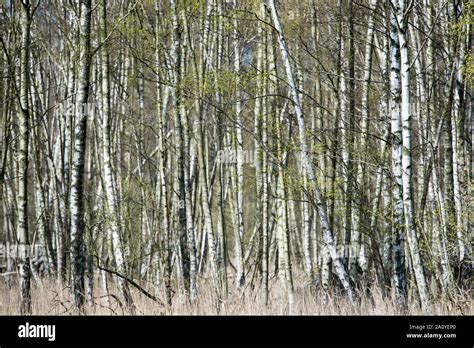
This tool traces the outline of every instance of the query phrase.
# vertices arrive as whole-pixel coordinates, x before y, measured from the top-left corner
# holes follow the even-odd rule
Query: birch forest
[[[239,0],[1,0],[0,9],[0,314],[472,314],[473,169],[472,164],[473,105],[472,2],[466,0]]]

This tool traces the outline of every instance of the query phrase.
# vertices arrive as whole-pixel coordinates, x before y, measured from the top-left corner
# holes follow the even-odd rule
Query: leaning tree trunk
[[[80,25],[79,29],[80,35],[80,47],[78,92],[76,107],[76,121],[73,156],[71,191],[71,254],[72,282],[71,286],[73,295],[73,304],[76,310],[82,311],[85,297],[84,292],[85,256],[84,231],[85,229],[84,214],[84,173],[86,149],[87,119],[87,105],[89,93],[91,56],[90,48],[91,40],[91,0],[82,0],[80,3]]]
[[[315,197],[325,243],[328,248],[334,263],[336,273],[351,302],[355,301],[352,286],[349,281],[349,278],[339,255],[338,254],[334,240],[333,233],[329,224],[326,203],[316,180],[312,163],[309,157],[309,150],[306,139],[306,133],[305,122],[296,86],[292,67],[290,62],[289,51],[283,33],[279,17],[274,0],[268,0],[269,7],[271,11],[271,15],[276,32],[284,64],[291,93],[298,124],[299,135],[302,154],[303,167],[311,185]]]

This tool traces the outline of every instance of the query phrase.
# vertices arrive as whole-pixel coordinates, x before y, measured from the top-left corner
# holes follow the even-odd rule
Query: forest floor
[[[269,285],[269,304],[265,305],[261,290],[248,287],[241,291],[230,290],[225,301],[221,301],[220,310],[217,310],[215,293],[211,289],[206,281],[202,279],[199,289],[199,301],[192,307],[184,294],[175,293],[172,302],[172,306],[164,306],[159,303],[148,298],[134,288],[131,289],[135,304],[137,315],[289,315],[399,315],[403,314],[414,315],[432,314],[437,315],[473,315],[473,298],[467,294],[463,296],[458,295],[455,300],[438,299],[433,302],[431,313],[425,313],[420,309],[415,300],[411,300],[407,312],[400,312],[391,298],[384,298],[378,289],[365,291],[371,294],[362,296],[359,305],[353,306],[342,296],[330,298],[325,304],[322,290],[312,290],[301,282],[295,282],[294,302],[290,312],[286,295],[282,290],[281,283],[274,279]],[[32,306],[34,315],[67,315],[74,314],[71,301],[69,287],[59,289],[54,280],[32,283]],[[97,282],[94,295],[95,306],[87,305],[84,312],[89,315],[126,315],[131,313],[122,306],[119,294],[116,288],[112,286],[108,297]],[[4,280],[0,278],[0,315],[19,315],[19,290],[17,285],[8,286]],[[159,299],[164,299],[164,293],[159,289],[153,294]],[[229,289],[233,288],[230,283]]]

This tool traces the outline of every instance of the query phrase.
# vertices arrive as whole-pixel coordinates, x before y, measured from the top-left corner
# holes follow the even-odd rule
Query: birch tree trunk
[[[30,47],[31,35],[30,31],[31,25],[31,5],[29,0],[26,0],[21,2],[21,40],[20,77],[19,100],[20,102],[18,115],[19,133],[19,141],[17,157],[18,169],[18,210],[17,233],[19,244],[20,298],[20,312],[25,315],[31,313],[31,295],[30,290],[31,286],[30,249],[30,245],[28,223],[28,178],[29,156],[30,114],[29,96],[30,94],[30,81],[29,77],[30,73]]]
[[[169,219],[170,209],[170,202],[167,185],[168,181],[166,162],[168,158],[168,152],[165,146],[165,140],[167,132],[166,122],[168,97],[169,93],[169,88],[165,87],[165,96],[162,92],[161,76],[158,76],[156,85],[157,95],[158,138],[159,160],[159,178],[158,182],[161,200],[161,226],[164,233],[164,249],[165,277],[164,275],[166,301],[168,305],[172,305],[172,291],[171,287],[172,265],[172,245],[170,229],[171,228]],[[156,30],[155,44],[156,46],[156,68],[158,72],[161,64],[166,65],[166,60],[163,60],[161,56],[159,31]],[[158,0],[155,2],[156,18],[156,27],[159,28],[160,14],[160,5]]]
[[[124,252],[123,238],[121,234],[118,222],[118,216],[114,172],[112,164],[111,143],[111,101],[110,94],[109,59],[107,39],[108,32],[107,27],[107,22],[106,1],[103,0],[101,6],[101,16],[100,20],[101,30],[101,37],[103,45],[101,49],[102,91],[102,106],[103,110],[102,121],[102,142],[104,179],[105,185],[105,191],[107,199],[106,218],[112,240],[112,247],[118,273],[127,277],[127,270]],[[117,282],[126,305],[130,309],[133,314],[134,306],[132,297],[126,280],[121,277],[117,277]]]
[[[343,22],[343,1],[339,1],[339,65],[340,71],[338,95],[338,100],[340,123],[340,130],[341,134],[340,141],[342,160],[342,168],[344,180],[344,189],[345,193],[344,200],[344,245],[343,258],[346,269],[349,264],[349,248],[351,237],[352,223],[351,225],[352,207],[352,168],[353,164],[351,147],[352,143],[351,138],[350,118],[348,110],[347,89],[347,75],[349,71],[349,61],[346,57],[346,40],[345,35],[347,35],[346,25]]]
[[[72,173],[71,192],[71,262],[73,302],[75,309],[79,311],[83,310],[85,296],[84,289],[85,255],[84,233],[85,229],[84,214],[84,207],[85,203],[84,194],[84,171],[86,151],[87,129],[87,117],[90,76],[90,66],[91,62],[90,51],[91,16],[92,12],[91,4],[91,0],[82,0],[80,3],[80,24],[79,28],[80,36],[79,74],[76,107],[76,122],[74,143]]]
[[[174,73],[173,77],[174,87],[173,93],[175,110],[174,111],[175,115],[174,119],[175,127],[174,131],[176,143],[177,171],[178,199],[177,203],[180,246],[183,274],[186,290],[189,291],[190,300],[193,302],[197,299],[196,276],[197,269],[196,260],[194,234],[190,213],[191,209],[189,206],[190,201],[189,192],[186,186],[190,175],[186,173],[185,163],[186,143],[184,134],[187,130],[183,126],[186,115],[181,92],[181,81],[183,73],[183,53],[181,40],[182,28],[178,12],[177,2],[174,0],[171,2],[173,23],[173,39]]]
[[[393,254],[393,271],[396,302],[404,310],[407,306],[407,299],[405,257],[404,232],[404,217],[403,196],[402,173],[402,130],[400,110],[401,93],[400,70],[400,49],[395,15],[390,10],[390,60],[391,120],[392,165],[393,185],[392,189],[393,199],[393,217],[392,232]]]
[[[201,187],[201,200],[200,198],[204,221],[204,229],[203,233],[207,240],[210,267],[214,290],[218,299],[221,295],[220,286],[220,281],[218,273],[218,264],[212,214],[210,201],[212,190],[211,184],[209,178],[206,154],[207,154],[206,142],[207,128],[207,122],[209,115],[209,106],[200,102],[196,102],[197,105],[196,110],[199,116],[197,134],[197,142],[199,180]],[[212,45],[214,42],[214,37],[210,34],[211,26],[212,2],[207,2],[204,23],[203,41],[201,46],[200,77],[200,84],[202,89],[205,82],[207,84],[207,74],[211,67],[212,61]],[[219,308],[219,302],[216,307]]]
[[[401,110],[402,132],[402,172],[403,202],[405,218],[405,225],[409,247],[422,308],[425,311],[430,311],[430,306],[429,295],[422,263],[420,257],[418,241],[417,228],[415,221],[415,216],[413,196],[412,156],[412,120],[410,100],[410,63],[408,57],[408,45],[406,35],[406,31],[408,23],[408,15],[411,9],[406,9],[404,0],[399,0],[396,12],[400,50],[401,75]]]
[[[269,206],[268,159],[267,151],[268,147],[268,99],[263,95],[271,93],[268,80],[263,75],[269,71],[268,55],[269,43],[269,35],[265,30],[263,24],[260,23],[258,29],[257,64],[257,92],[255,104],[256,134],[261,136],[261,143],[256,136],[255,143],[255,161],[257,185],[257,194],[261,196],[259,207],[260,222],[261,228],[261,256],[262,279],[265,305],[268,305],[269,260],[268,256],[269,246]],[[263,18],[268,17],[264,3],[260,4],[260,11],[259,15]]]
[[[240,87],[240,50],[237,17],[234,18],[234,31],[233,35],[234,45],[234,68],[236,89],[235,120],[236,125],[235,129],[234,150],[236,154],[235,175],[235,194],[236,198],[235,203],[235,218],[236,222],[235,231],[235,253],[236,271],[235,280],[237,288],[242,288],[245,283],[245,274],[243,260],[243,246],[244,232],[243,209],[243,165],[244,157],[242,130],[243,125]],[[234,0],[233,5],[237,9],[238,2]],[[236,16],[237,12],[233,15]]]
[[[313,168],[309,156],[309,149],[306,141],[305,126],[305,122],[299,99],[298,91],[297,91],[292,67],[290,62],[288,49],[283,34],[282,29],[274,0],[268,0],[268,4],[270,9],[273,22],[276,32],[287,76],[288,83],[292,94],[292,100],[297,118],[300,143],[302,153],[303,167],[310,183],[313,192],[315,197],[325,243],[328,248],[332,258],[336,272],[351,302],[355,300],[354,298],[353,289],[336,248],[332,231],[329,224],[326,205],[315,177]]]
[[[369,233],[364,228],[371,220],[364,218],[369,215],[365,208],[368,202],[367,191],[367,183],[365,162],[362,156],[366,155],[368,148],[367,140],[369,132],[369,95],[372,71],[372,57],[374,38],[374,20],[377,1],[371,0],[369,4],[369,14],[364,61],[364,70],[362,92],[361,119],[361,134],[359,146],[359,153],[360,155],[357,168],[357,177],[356,181],[360,189],[359,191],[361,199],[358,210],[356,211],[353,219],[355,223],[353,227],[354,231],[351,250],[355,254],[351,256],[351,274],[357,275],[358,268],[362,265],[366,265],[367,262],[365,258],[364,248],[361,248],[363,236]]]
[[[465,70],[467,66],[465,57],[468,47],[470,47],[471,33],[471,25],[462,23],[462,19],[461,15],[469,11],[471,7],[460,8],[461,3],[455,4],[456,23],[460,25],[459,32],[459,51],[455,59],[456,68],[457,70],[455,80],[453,104],[452,146],[453,150],[453,190],[456,220],[456,232],[458,252],[458,284],[465,289],[472,267],[472,263],[470,259],[470,250],[467,235],[468,225],[466,217],[470,214],[466,211],[466,194],[468,194],[469,188],[467,170],[467,158],[466,139],[469,138],[466,133],[466,117],[467,113],[465,108],[464,91],[467,86],[465,82]]]

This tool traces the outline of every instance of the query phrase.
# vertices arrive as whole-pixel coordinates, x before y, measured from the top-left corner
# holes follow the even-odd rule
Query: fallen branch
[[[5,273],[0,273],[0,276],[16,275],[17,275],[17,272],[7,272]]]
[[[160,304],[161,306],[165,307],[164,302],[155,296],[151,294],[144,289],[134,281],[131,279],[113,270],[107,269],[98,265],[97,267],[101,270],[115,275],[125,280],[137,289],[143,294],[147,297]]]

